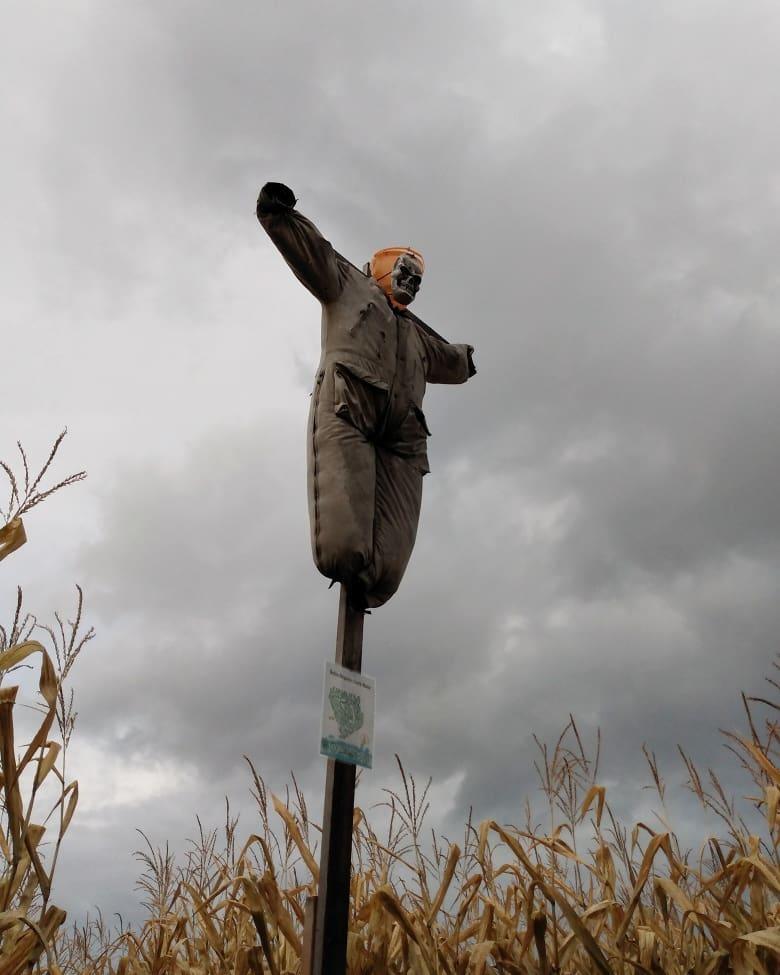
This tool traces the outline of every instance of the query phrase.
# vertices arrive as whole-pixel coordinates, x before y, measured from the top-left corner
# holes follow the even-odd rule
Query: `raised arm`
[[[256,213],[259,221],[299,281],[318,299],[323,302],[335,300],[341,292],[342,280],[336,254],[330,243],[320,233],[314,224],[295,209],[296,198],[292,190],[282,183],[269,182],[264,185],[258,197]]]

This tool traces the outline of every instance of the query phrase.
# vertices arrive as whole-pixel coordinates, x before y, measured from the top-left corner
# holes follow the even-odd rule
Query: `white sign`
[[[324,686],[320,753],[328,758],[372,769],[374,744],[375,679],[331,663],[326,663]]]

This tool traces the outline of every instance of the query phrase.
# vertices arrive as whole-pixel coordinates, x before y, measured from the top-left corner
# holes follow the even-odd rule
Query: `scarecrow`
[[[308,434],[308,492],[312,547],[315,564],[323,575],[346,586],[354,609],[382,606],[397,590],[410,557],[416,536],[422,493],[422,477],[429,472],[426,441],[430,433],[421,407],[427,383],[462,383],[475,374],[471,345],[449,343],[408,310],[420,287],[425,265],[421,254],[409,246],[380,249],[362,271],[335,251],[310,220],[297,211],[295,194],[284,184],[270,182],[261,189],[257,204],[257,218],[298,279],[322,304],[321,357],[312,394]]]

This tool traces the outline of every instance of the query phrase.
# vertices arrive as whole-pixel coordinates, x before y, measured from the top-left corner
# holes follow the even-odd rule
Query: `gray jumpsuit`
[[[448,343],[407,311],[395,310],[375,281],[338,254],[312,223],[294,208],[292,192],[281,184],[266,184],[258,198],[257,217],[297,278],[322,304],[322,352],[311,401],[308,442],[308,492],[313,556],[320,573],[346,584],[364,606],[375,607],[384,604],[397,590],[409,560],[415,540],[421,501],[423,475],[429,471],[426,441],[430,434],[421,406],[427,383],[464,383],[474,372],[471,346]]]

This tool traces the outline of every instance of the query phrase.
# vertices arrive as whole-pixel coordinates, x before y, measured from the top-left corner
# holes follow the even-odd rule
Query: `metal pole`
[[[351,764],[328,760],[327,766],[319,883],[314,930],[314,943],[312,975],[345,975],[347,940],[349,918],[352,835],[356,767]],[[336,648],[336,664],[360,673],[362,663],[363,613],[352,608],[348,599],[346,587],[342,583],[340,590]]]

